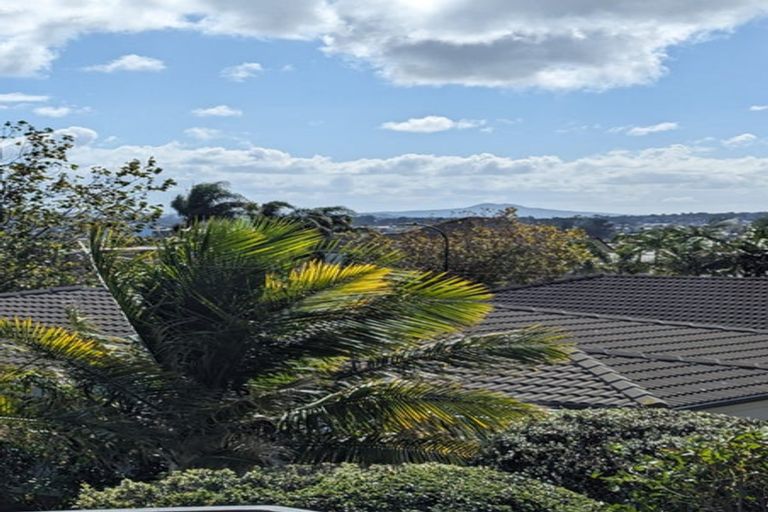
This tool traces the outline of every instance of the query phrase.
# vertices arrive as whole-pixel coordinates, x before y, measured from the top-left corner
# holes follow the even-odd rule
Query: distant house
[[[476,331],[495,332],[537,325],[557,327],[567,332],[577,347],[572,362],[535,369],[503,368],[481,373],[467,372],[464,378],[472,385],[506,392],[527,401],[559,408],[630,406],[699,410],[768,419],[768,278],[681,277],[596,275],[500,290],[495,297],[495,310]]]

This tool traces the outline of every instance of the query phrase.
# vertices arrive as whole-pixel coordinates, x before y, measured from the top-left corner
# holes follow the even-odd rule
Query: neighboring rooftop
[[[498,291],[494,302],[500,305],[534,307],[584,313],[591,313],[688,323],[711,324],[732,327],[768,330],[768,278],[698,277],[680,277],[633,275],[599,275],[562,280],[551,283],[510,288]]]
[[[549,406],[566,407],[596,407],[649,405],[685,409],[698,409],[768,398],[768,331],[719,327],[700,324],[681,323],[506,305],[501,303],[474,332],[505,332],[535,325],[559,328],[578,348],[571,362],[537,368],[497,368],[492,371],[468,372],[462,376],[469,384],[506,392],[523,400]]]
[[[135,334],[135,332],[110,293],[105,288],[74,286],[14,292],[0,293],[0,318],[30,318],[37,322],[51,326],[70,327],[70,312],[75,311],[93,325],[103,335],[118,337],[127,337]]]
[[[92,325],[102,335],[121,338],[135,336],[135,332],[109,292],[105,288],[83,287],[63,287],[56,288],[4,293],[0,293],[0,318],[30,318],[36,322],[51,326],[71,328],[70,313],[74,311]],[[25,362],[27,357],[21,348],[0,343],[0,364]]]

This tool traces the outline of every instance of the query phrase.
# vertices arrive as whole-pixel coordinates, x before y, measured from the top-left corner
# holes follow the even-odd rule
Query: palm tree
[[[355,212],[343,206],[334,206],[310,208],[298,208],[289,203],[281,201],[270,201],[251,210],[252,217],[264,216],[274,218],[284,218],[298,221],[306,227],[318,229],[325,235],[329,237],[336,233],[346,232],[354,229],[352,223]]]
[[[210,183],[202,183],[194,185],[186,196],[178,194],[170,204],[188,224],[195,221],[200,221],[212,218],[234,218],[243,214],[249,209],[252,203],[240,195],[229,191],[227,182],[214,182]]]
[[[41,327],[24,320],[0,320],[0,336],[33,356],[29,364],[0,370],[0,404],[6,424],[21,421],[51,435],[83,438],[93,445],[120,440],[172,467],[213,466],[282,460],[395,462],[432,460],[457,461],[473,456],[484,438],[536,409],[499,393],[464,388],[451,374],[450,367],[551,362],[568,357],[558,334],[535,328],[512,333],[470,336],[457,333],[481,320],[490,308],[484,288],[459,279],[425,273],[397,270],[373,264],[332,264],[316,258],[326,243],[320,232],[283,219],[217,220],[194,224],[175,238],[163,241],[157,251],[127,258],[108,248],[120,243],[107,231],[93,232],[92,253],[97,269],[139,334],[137,342],[101,338],[93,333]]]

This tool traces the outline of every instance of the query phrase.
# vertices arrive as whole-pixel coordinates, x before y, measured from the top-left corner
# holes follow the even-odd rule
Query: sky
[[[5,0],[0,3],[0,115],[10,121],[24,119],[39,127],[51,127],[77,137],[71,160],[81,164],[111,166],[152,156],[179,184],[171,194],[183,192],[196,183],[227,180],[233,189],[258,202],[281,200],[304,206],[343,205],[359,211],[453,208],[488,202],[607,213],[768,211],[768,2],[762,0],[456,0]]]

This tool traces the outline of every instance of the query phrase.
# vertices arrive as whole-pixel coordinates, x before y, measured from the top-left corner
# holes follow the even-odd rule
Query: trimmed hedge
[[[174,473],[156,482],[142,483],[126,480],[116,487],[100,491],[86,486],[75,504],[81,508],[104,508],[271,504],[311,509],[326,512],[587,512],[606,510],[604,505],[573,492],[516,475],[510,475],[487,468],[453,466],[437,464],[408,464],[400,466],[373,466],[365,468],[349,464],[332,466],[290,466],[278,469],[255,469],[241,476],[229,470],[192,470]]]
[[[763,423],[759,421],[713,414],[657,409],[603,409],[599,410],[558,411],[544,417],[526,420],[506,432],[491,443],[478,462],[505,471],[520,474],[566,488],[605,502],[625,502],[628,498],[627,491],[605,480],[601,476],[611,476],[634,465],[645,456],[655,456],[662,448],[680,446],[689,436],[714,437],[726,431],[740,430]]]

